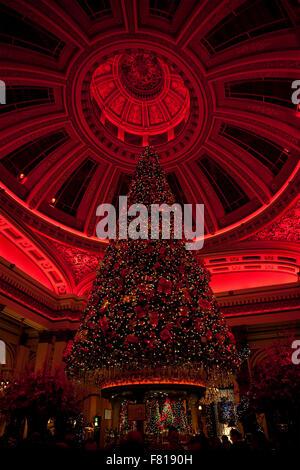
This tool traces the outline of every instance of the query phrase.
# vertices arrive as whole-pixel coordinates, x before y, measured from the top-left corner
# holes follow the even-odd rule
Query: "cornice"
[[[76,295],[58,296],[24,274],[17,268],[13,267],[6,261],[1,258],[0,283],[2,302],[5,305],[5,298],[11,299],[30,309],[42,318],[56,322],[69,321],[77,323],[83,314],[87,303],[85,299]],[[284,286],[275,286],[268,288],[250,289],[233,293],[220,293],[215,296],[225,316],[230,318],[232,316],[239,313],[244,315],[252,313],[272,312],[290,310],[299,310],[300,300],[300,286],[298,282]],[[274,314],[272,317],[275,320]]]
[[[12,220],[17,221],[16,223],[23,223],[32,230],[42,233],[51,238],[53,238],[66,244],[76,246],[83,249],[90,250],[94,252],[99,252],[99,254],[104,254],[107,244],[99,240],[86,237],[87,236],[78,234],[74,231],[66,230],[58,225],[55,225],[55,221],[49,221],[40,214],[40,215],[30,210],[24,206],[21,206],[15,198],[11,196],[2,188],[0,188],[0,201],[1,211]]]
[[[86,299],[73,295],[57,295],[25,274],[20,270],[1,258],[0,261],[0,289],[2,297],[20,301],[40,316],[50,320],[70,320],[77,321],[82,315],[86,307]]]
[[[239,313],[248,314],[269,312],[273,314],[277,312],[282,313],[288,310],[296,310],[298,318],[300,322],[300,283],[292,283],[285,286],[274,286],[267,288],[250,289],[242,291],[236,291],[235,293],[229,292],[227,296],[222,293],[216,295],[216,298],[224,314],[229,317]]]

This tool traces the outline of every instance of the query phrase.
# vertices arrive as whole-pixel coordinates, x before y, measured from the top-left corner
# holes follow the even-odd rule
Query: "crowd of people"
[[[245,457],[255,455],[265,457],[276,455],[294,450],[296,446],[295,440],[287,435],[283,435],[275,439],[269,440],[261,430],[243,437],[241,433],[235,428],[231,429],[229,436],[225,435],[221,437],[207,437],[203,434],[198,434],[183,442],[180,441],[180,436],[178,432],[175,428],[170,428],[168,436],[168,440],[166,444],[159,444],[154,440],[144,440],[142,434],[137,431],[131,431],[121,440],[110,449],[122,452],[142,450],[153,452],[161,451],[184,452],[189,451],[201,454],[212,454],[220,456],[237,456]]]
[[[224,435],[220,438],[216,437],[206,437],[203,433],[192,436],[188,439],[182,441],[178,432],[175,428],[171,427],[169,430],[167,441],[163,443],[158,443],[156,439],[148,436],[144,436],[138,431],[129,431],[127,435],[123,436],[106,446],[105,453],[111,453],[131,455],[141,454],[149,452],[167,452],[178,453],[191,452],[202,456],[207,455],[214,455],[222,458],[226,456],[247,458],[253,455],[260,457],[276,456],[285,453],[291,453],[296,447],[295,439],[289,437],[287,433],[275,439],[268,440],[262,431],[258,431],[244,436],[235,428],[231,429],[229,436]],[[6,434],[0,439],[0,449],[9,449],[30,450],[39,449],[64,450],[74,450],[79,449],[89,452],[95,452],[99,451],[99,443],[92,439],[80,442],[76,436],[70,432],[65,435],[62,439],[56,439],[51,434],[42,436],[40,433],[36,432],[26,439],[17,439]]]

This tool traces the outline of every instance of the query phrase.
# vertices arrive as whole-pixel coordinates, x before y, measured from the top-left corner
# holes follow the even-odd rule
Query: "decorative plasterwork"
[[[138,146],[150,144],[149,136],[156,136],[156,145],[172,140],[179,133],[178,126],[188,119],[190,102],[188,89],[185,87],[183,79],[153,54],[137,53],[131,54],[116,55],[95,70],[91,83],[91,94],[102,112],[100,119],[105,122],[104,116],[118,131],[118,139],[130,144],[129,138],[124,139],[124,132],[131,134],[131,142]],[[133,136],[138,136],[141,138],[132,141]]]
[[[69,291],[69,286],[64,276],[57,265],[52,261],[47,252],[43,251],[34,241],[33,239],[24,232],[18,229],[16,225],[12,223],[2,215],[0,215],[0,233],[11,243],[32,261],[32,262],[47,278],[55,293],[58,294],[64,294]],[[9,253],[7,255],[9,258]]]
[[[273,287],[257,290],[251,289],[248,291],[232,294],[227,297],[222,294],[216,296],[218,302],[224,314],[229,317],[233,317],[238,314],[247,315],[263,313],[272,313],[272,321],[276,322],[276,317],[273,313],[282,313],[288,310],[299,310],[300,300],[300,285],[295,283],[290,285]]]
[[[74,321],[79,319],[84,311],[86,306],[86,299],[73,295],[57,295],[41,285],[33,282],[31,278],[23,273],[17,268],[12,266],[2,258],[0,261],[0,294],[2,299],[2,303],[6,305],[6,298],[21,304],[23,308],[28,308],[36,314],[43,318],[51,320],[67,320]]]
[[[298,198],[292,206],[280,217],[276,221],[270,225],[261,230],[251,237],[248,238],[251,240],[267,240],[290,241],[295,242],[300,241],[300,198]]]
[[[194,0],[180,0],[170,18],[154,14],[148,2],[112,2],[108,9],[111,14],[90,17],[76,2],[72,2],[72,9],[67,7],[68,2],[40,2],[39,9],[31,2],[10,2],[18,14],[24,14],[58,38],[64,46],[61,50],[57,62],[24,46],[6,44],[3,48],[3,80],[13,85],[26,81],[26,85],[52,86],[63,99],[56,100],[51,113],[42,106],[30,106],[2,116],[3,124],[0,135],[4,155],[17,148],[21,142],[31,140],[38,134],[46,134],[51,127],[65,128],[70,135],[72,148],[79,151],[86,148],[100,160],[125,172],[131,172],[135,165],[135,158],[140,146],[124,142],[107,129],[91,105],[90,86],[93,73],[109,59],[123,54],[143,56],[153,54],[180,77],[190,96],[190,116],[182,131],[176,130],[172,138],[158,146],[162,161],[168,171],[173,171],[198,157],[203,145],[216,143],[222,147],[222,140],[214,142],[213,129],[216,121],[236,122],[243,127],[252,127],[258,135],[264,134],[273,141],[288,147],[289,151],[299,151],[299,140],[297,136],[299,120],[293,110],[271,104],[244,99],[228,100],[224,93],[224,82],[270,76],[291,79],[299,69],[299,61],[295,55],[297,44],[295,27],[285,28],[274,33],[262,34],[256,37],[239,38],[238,42],[211,57],[202,41],[215,25],[221,25],[224,18],[244,2],[240,0],[226,3],[220,7],[217,2],[198,2]],[[244,219],[249,213],[245,210],[234,216],[234,220],[223,220],[222,213],[215,227],[209,227],[212,236],[205,247],[216,246],[246,237],[260,229],[262,225],[269,222],[282,211],[282,207],[274,208],[274,201],[266,200],[268,195],[256,182],[253,186],[260,199],[270,206],[264,206],[259,222],[253,213],[253,220]],[[55,181],[63,185],[62,179],[68,176],[67,170],[43,171],[41,187],[27,195],[25,190],[32,191],[29,183],[23,185],[7,175],[6,187],[25,199],[20,203],[19,212],[23,209],[23,205],[33,209],[44,203],[48,205],[48,190]],[[94,219],[86,220],[85,226],[79,224],[83,220],[79,215],[75,223],[64,220],[66,231],[72,232],[72,226],[84,231],[85,245],[92,243],[87,237],[94,234]],[[182,178],[179,182],[182,192],[189,198],[194,193],[195,202],[202,202],[196,194],[201,191],[203,181],[196,175],[188,191],[184,190]],[[126,86],[136,94],[140,79],[133,68],[130,72],[130,80],[126,79]],[[52,159],[65,165],[67,158],[58,151],[47,157],[48,162]],[[59,233],[54,219],[51,227],[46,228],[59,239],[69,237]],[[234,162],[236,167],[240,157],[247,157],[247,152],[241,149]],[[107,186],[106,178],[95,178],[94,184]],[[288,15],[295,25],[296,12],[289,8]],[[283,170],[282,180],[286,181],[292,168]],[[222,229],[237,221],[240,226],[233,226],[224,234]],[[268,181],[257,171],[260,180],[268,187]],[[213,152],[212,158],[220,158],[220,152]],[[160,88],[160,83],[155,80],[151,86]],[[41,220],[37,225],[44,226],[46,218]],[[223,154],[222,158],[225,164],[228,157]],[[49,214],[46,225],[53,213],[45,211]],[[290,203],[290,199],[285,197],[284,203]],[[28,179],[37,177],[38,171]],[[95,204],[99,198],[95,191]],[[282,187],[281,177],[277,187]],[[155,67],[155,76],[160,71]]]
[[[96,255],[80,249],[73,247],[54,242],[54,245],[59,254],[64,260],[68,265],[70,269],[76,285],[78,285],[81,280],[91,273],[95,273],[97,267],[100,259],[100,255]]]
[[[222,232],[212,237],[205,239],[203,251],[209,251],[220,248],[221,250],[225,246],[231,246],[233,242],[234,244],[241,240],[248,239],[249,235],[258,231],[263,226],[271,222],[284,211],[285,208],[293,202],[300,192],[300,169],[298,169],[294,176],[284,190],[278,196],[275,200],[270,202],[263,210],[259,211],[257,215],[253,216],[248,219],[246,218],[238,223],[237,226],[227,231]]]
[[[19,224],[22,223],[32,231],[54,238],[60,242],[76,246],[82,249],[90,250],[94,252],[104,253],[107,245],[98,239],[90,238],[83,236],[74,230],[63,229],[58,223],[54,224],[48,219],[47,219],[42,215],[30,210],[24,206],[21,206],[18,201],[11,196],[4,190],[0,188],[0,206],[6,219],[6,214],[15,219]]]
[[[31,279],[22,273],[17,268],[13,268],[6,262],[1,259],[0,274],[0,297],[2,305],[7,305],[9,300],[15,303],[14,311],[18,315],[18,308],[26,309],[42,319],[46,319],[52,321],[52,327],[55,327],[55,321],[59,322],[58,327],[64,320],[74,323],[74,329],[81,317],[86,307],[87,302],[85,298],[74,295],[58,296],[43,286],[33,283]],[[272,322],[276,322],[276,314],[282,314],[286,311],[295,310],[299,310],[300,300],[300,287],[296,284],[286,286],[278,286],[264,289],[244,291],[226,295],[222,294],[216,296],[218,302],[223,312],[228,318],[232,318],[236,316],[241,316],[241,324],[247,324],[246,317],[250,315],[258,316],[259,314],[270,313]]]
[[[245,288],[259,288],[263,286],[278,284],[286,284],[297,282],[299,273],[300,258],[299,247],[294,243],[289,242],[263,241],[248,241],[248,240],[235,245],[232,249],[225,249],[211,253],[198,255],[199,262],[204,262],[206,267],[210,272],[212,281],[211,286],[214,292],[218,292],[233,291]]]
[[[59,241],[94,253],[99,251],[99,257],[103,255],[108,244],[92,237],[87,237],[71,229],[64,228],[58,224],[54,224],[48,219],[44,218],[41,214],[31,211],[22,205],[4,190],[0,191],[0,207],[12,217],[16,219],[18,223],[22,222],[26,225],[35,230]],[[205,239],[203,253],[230,245],[248,237],[250,233],[253,233],[263,226],[272,221],[276,217],[283,212],[284,208],[295,200],[300,190],[300,172],[298,172],[283,192],[283,193],[261,213],[230,230]]]

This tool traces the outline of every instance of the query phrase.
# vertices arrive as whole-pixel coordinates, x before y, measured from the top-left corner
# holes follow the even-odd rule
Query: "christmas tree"
[[[184,432],[190,432],[191,430],[188,421],[186,411],[183,400],[181,399],[177,399],[172,402],[173,417],[174,416],[173,426],[179,431]]]
[[[148,407],[147,426],[147,431],[152,434],[157,434],[161,432],[162,432],[163,428],[161,422],[161,417],[159,407],[159,403],[156,397],[154,397],[147,403]]]
[[[171,427],[172,426],[174,422],[174,418],[173,413],[171,402],[169,398],[166,398],[165,402],[163,406],[161,416],[161,420],[165,429],[167,429]]]
[[[174,220],[170,219],[172,228],[170,239],[162,239],[160,231],[159,239],[123,239],[117,234],[116,239],[111,240],[98,272],[83,320],[66,357],[67,367],[69,375],[92,376],[101,383],[106,377],[131,376],[162,376],[167,374],[173,378],[192,377],[205,378],[206,382],[222,382],[225,376],[235,370],[240,363],[235,347],[234,337],[227,326],[209,285],[209,273],[195,258],[194,252],[185,249],[185,239],[174,239]],[[140,157],[128,194],[128,208],[132,204],[142,203],[150,210],[150,204],[174,204],[174,198],[158,160],[158,154],[148,146]],[[151,230],[151,221],[147,226]]]

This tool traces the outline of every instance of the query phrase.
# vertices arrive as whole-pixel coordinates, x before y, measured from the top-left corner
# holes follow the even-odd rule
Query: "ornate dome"
[[[297,76],[298,64],[294,52],[300,48],[295,10],[278,0],[240,1],[226,4],[185,0],[173,2],[92,2],[85,0],[42,2],[37,9],[33,2],[5,1],[0,6],[5,31],[0,39],[4,44],[0,51],[3,66],[1,78],[6,83],[7,105],[0,105],[1,181],[1,204],[8,219],[26,225],[31,237],[33,232],[82,250],[81,258],[88,252],[99,253],[106,244],[95,236],[97,206],[103,202],[118,204],[118,196],[126,194],[141,148],[148,143],[156,148],[177,203],[205,204],[205,252],[211,252],[248,238],[282,215],[284,209],[291,207],[299,190],[299,118],[291,98],[291,83]],[[52,261],[47,262],[28,248],[33,263],[39,264],[57,290],[71,291],[73,287],[60,287],[59,277],[54,279]],[[22,241],[7,231],[5,235],[14,245]],[[213,267],[220,278],[227,265]],[[296,277],[295,266],[283,275]],[[73,251],[68,249],[64,255],[73,260]]]
[[[95,70],[91,83],[91,95],[101,112],[100,119],[105,126],[117,135],[119,140],[133,144],[145,146],[149,144],[149,136],[157,144],[173,140],[179,128],[183,128],[188,118],[190,102],[188,90],[185,86],[182,78],[166,64],[153,54],[145,53],[120,54],[109,59]]]

